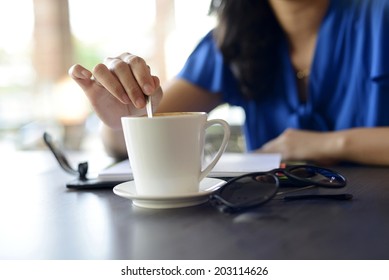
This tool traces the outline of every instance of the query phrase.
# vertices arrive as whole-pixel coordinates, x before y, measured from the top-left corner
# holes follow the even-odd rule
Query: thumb
[[[71,66],[68,72],[70,77],[85,91],[89,89],[92,85],[94,81],[92,78],[92,74],[89,70],[78,64],[74,64],[76,65]]]

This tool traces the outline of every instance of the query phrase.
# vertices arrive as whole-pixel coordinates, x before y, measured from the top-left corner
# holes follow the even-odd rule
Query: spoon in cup
[[[151,98],[152,100],[151,96],[146,96],[146,109],[148,118],[152,118],[153,116],[152,103]]]

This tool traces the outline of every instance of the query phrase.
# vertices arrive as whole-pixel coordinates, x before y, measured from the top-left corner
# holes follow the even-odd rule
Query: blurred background
[[[159,76],[163,85],[179,71],[186,59],[200,39],[215,25],[215,19],[208,15],[210,0],[80,0],[15,0],[0,2],[0,152],[14,150],[34,150],[43,148],[42,135],[46,130],[68,150],[104,151],[99,136],[100,122],[91,109],[83,93],[67,74],[69,67],[75,63],[79,63],[90,69],[108,56],[115,56],[127,51],[145,58],[155,75]],[[223,105],[212,113],[213,117],[223,118],[230,122],[237,135],[229,149],[234,151],[245,149],[239,131],[244,117],[241,110]]]

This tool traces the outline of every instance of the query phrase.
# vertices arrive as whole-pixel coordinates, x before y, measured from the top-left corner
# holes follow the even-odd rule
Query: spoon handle
[[[152,100],[151,96],[146,96],[146,109],[148,118],[152,118],[153,116],[152,103],[151,98]]]

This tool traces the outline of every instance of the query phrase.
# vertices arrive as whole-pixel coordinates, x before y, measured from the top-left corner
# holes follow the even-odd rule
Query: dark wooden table
[[[305,259],[389,259],[389,168],[367,167],[334,167],[348,178],[348,186],[340,190],[314,190],[314,192],[347,192],[355,195],[352,201],[301,201],[285,202],[281,200],[274,200],[258,209],[245,213],[230,215],[220,213],[207,203],[199,206],[178,209],[156,210],[133,207],[130,201],[115,195],[111,189],[82,191],[73,191],[65,188],[65,183],[73,178],[62,171],[49,153],[44,151],[19,153],[13,157],[16,161],[0,164],[2,176],[0,199],[0,259]]]

